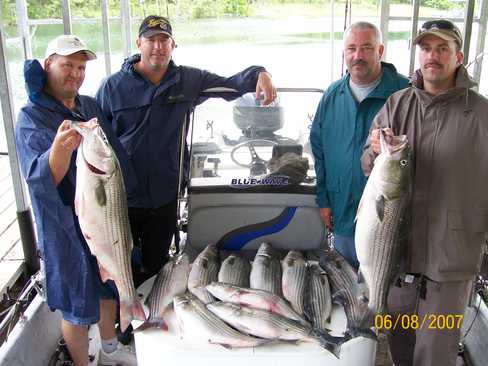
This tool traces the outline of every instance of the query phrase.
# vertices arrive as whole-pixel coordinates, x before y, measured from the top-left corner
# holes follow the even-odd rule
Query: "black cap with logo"
[[[139,28],[139,37],[143,37],[147,38],[152,36],[156,34],[165,34],[172,38],[172,28],[170,23],[168,19],[160,16],[150,15],[143,20]]]

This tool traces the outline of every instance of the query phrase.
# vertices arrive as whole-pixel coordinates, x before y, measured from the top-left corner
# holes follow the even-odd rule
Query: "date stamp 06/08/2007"
[[[375,316],[374,323],[374,327],[377,329],[389,330],[404,329],[410,329],[415,330],[419,329],[442,330],[447,330],[460,329],[464,315],[462,314],[425,314],[421,316],[414,314],[398,314],[394,315],[386,314],[379,314]]]

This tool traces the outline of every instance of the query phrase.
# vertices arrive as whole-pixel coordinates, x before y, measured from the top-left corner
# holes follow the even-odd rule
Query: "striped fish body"
[[[81,229],[84,236],[92,253],[97,259],[102,280],[113,279],[119,293],[121,326],[124,330],[130,323],[133,318],[145,320],[144,311],[137,298],[132,276],[131,263],[132,239],[128,217],[127,200],[119,164],[101,128],[95,119],[85,123],[73,123],[73,127],[83,136],[77,155],[77,171],[75,207]]]
[[[409,189],[411,177],[410,166],[411,166],[410,149],[405,136],[398,136],[389,141],[382,137],[382,153],[376,158],[374,166],[363,193],[358,210],[355,237],[356,249],[360,266],[359,270],[367,288],[366,297],[368,301],[368,306],[373,315],[386,313],[387,294],[394,277],[398,271],[397,267],[399,260],[398,256],[403,238],[400,234],[403,226],[407,207],[409,200]]]
[[[355,271],[347,261],[339,254],[334,250],[327,250],[321,259],[320,264],[327,273],[334,300],[342,304],[346,314],[348,329],[358,329],[362,327],[365,317],[369,315],[369,311],[366,303],[361,298],[362,292],[358,283],[358,277]]]
[[[306,311],[314,327],[323,330],[327,329],[332,307],[331,295],[327,273],[317,264],[312,264],[309,269],[310,274],[309,277],[309,286],[305,300],[307,311]]]
[[[248,260],[244,258],[231,254],[222,263],[218,275],[218,281],[224,283],[235,285],[241,287],[248,288],[250,285],[249,278],[250,276],[251,266]]]
[[[188,280],[188,290],[193,294],[199,298],[202,302],[207,303],[213,302],[215,300],[211,294],[204,287],[212,282],[217,281],[220,264],[218,252],[216,245],[210,244],[200,253],[192,264]]]
[[[243,288],[223,283],[214,282],[207,286],[207,289],[217,298],[225,302],[233,303],[239,305],[244,305],[252,308],[265,310],[271,312],[281,315],[290,319],[295,320],[305,326],[311,325],[301,316],[281,297],[267,291],[247,288]]]
[[[292,250],[287,254],[282,263],[282,290],[284,298],[289,301],[293,308],[298,314],[303,315],[304,313],[304,303],[307,281],[307,264],[301,252]]]
[[[207,305],[208,309],[220,318],[233,327],[244,333],[250,334],[262,338],[273,339],[305,341],[316,341],[316,338],[311,335],[312,329],[286,317],[263,310],[250,308],[234,304],[221,302],[217,302]]]
[[[166,325],[163,318],[163,314],[166,310],[173,302],[173,298],[177,295],[181,295],[186,292],[189,273],[189,257],[185,254],[181,254],[176,257],[170,259],[159,272],[154,282],[150,292],[146,300],[146,304],[149,308],[148,324],[167,329]]]
[[[268,342],[267,340],[255,338],[244,334],[232,328],[221,319],[207,309],[204,303],[194,296],[188,293],[184,296],[179,295],[174,298],[174,307],[182,338],[191,340],[200,343],[219,344],[227,348],[255,347]]]
[[[280,296],[282,295],[282,288],[281,279],[282,273],[281,264],[278,258],[274,256],[274,251],[272,247],[269,243],[262,243],[255,256],[250,275],[250,287],[254,289],[258,289],[270,292]]]

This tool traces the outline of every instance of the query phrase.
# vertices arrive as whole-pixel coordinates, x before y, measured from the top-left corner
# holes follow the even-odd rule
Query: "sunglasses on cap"
[[[422,26],[422,27],[419,32],[419,35],[423,33],[428,31],[437,29],[442,30],[452,31],[459,40],[462,40],[462,36],[459,30],[452,22],[445,20],[433,20],[425,22]]]

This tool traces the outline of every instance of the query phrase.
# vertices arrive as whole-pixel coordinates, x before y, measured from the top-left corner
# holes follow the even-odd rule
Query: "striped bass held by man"
[[[127,199],[119,163],[102,129],[95,118],[88,122],[72,123],[73,127],[83,136],[77,156],[75,208],[83,234],[93,255],[97,257],[102,281],[110,279],[114,281],[118,291],[120,300],[120,328],[124,331],[133,319],[145,320],[145,313],[137,297],[134,285],[131,268],[131,254],[133,243],[128,218]]]
[[[385,313],[388,290],[398,269],[401,241],[401,229],[404,222],[406,209],[408,204],[411,178],[411,151],[406,135],[398,136],[391,136],[382,131],[380,140],[382,152],[375,160],[374,166],[363,193],[357,213],[357,218],[355,240],[358,259],[360,263],[359,274],[359,281],[364,279],[368,292],[365,296],[372,316]]]

